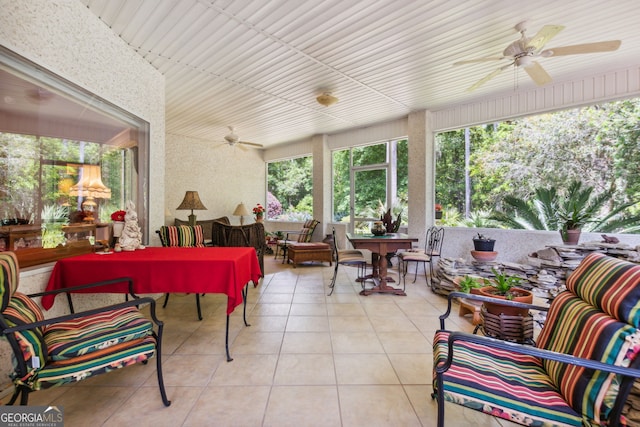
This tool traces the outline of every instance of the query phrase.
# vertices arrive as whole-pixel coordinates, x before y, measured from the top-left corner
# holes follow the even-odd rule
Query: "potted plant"
[[[460,292],[469,293],[478,293],[477,289],[481,288],[483,283],[481,282],[479,278],[474,277],[467,275],[463,276],[465,277],[460,278],[456,278],[455,282]]]
[[[497,299],[508,300],[531,304],[533,301],[533,296],[532,292],[518,287],[522,279],[516,276],[509,276],[492,268],[492,272],[495,278],[489,279],[484,279],[485,286],[478,289],[477,293],[484,296]],[[510,316],[527,316],[528,309],[513,307],[508,307],[503,305],[484,302],[487,312],[496,315],[504,314]]]
[[[614,198],[615,193],[611,188],[594,195],[594,188],[589,186],[583,186],[580,181],[572,181],[566,189],[558,188],[552,186],[548,188],[541,187],[536,189],[533,196],[525,198],[509,195],[504,197],[503,202],[506,207],[503,211],[497,210],[493,212],[492,218],[501,224],[510,228],[559,231],[564,243],[569,244],[577,244],[580,232],[584,228],[591,232],[622,232],[636,225],[640,220],[640,215],[630,209],[639,203],[635,200],[621,203]],[[577,240],[566,240],[572,235],[577,235]]]
[[[443,214],[442,209],[442,205],[438,203],[436,203],[435,206],[435,219],[441,219]]]
[[[473,238],[474,248],[475,251],[481,251],[490,252],[494,251],[494,247],[496,240],[486,236],[480,233],[477,233],[476,237]]]

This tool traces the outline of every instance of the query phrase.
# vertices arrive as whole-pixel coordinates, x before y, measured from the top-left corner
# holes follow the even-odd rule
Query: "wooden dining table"
[[[372,259],[373,271],[370,278],[374,281],[374,287],[364,289],[359,293],[362,295],[369,295],[373,293],[387,293],[406,296],[405,290],[389,286],[388,282],[394,282],[393,278],[389,277],[387,273],[387,254],[393,253],[399,249],[411,249],[412,243],[418,241],[418,238],[409,237],[406,233],[387,233],[381,236],[377,236],[372,234],[355,234],[347,233],[347,237],[355,249],[366,249],[372,251]]]

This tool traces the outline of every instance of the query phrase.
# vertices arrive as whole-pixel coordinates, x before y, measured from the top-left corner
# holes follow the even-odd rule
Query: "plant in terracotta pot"
[[[485,286],[479,289],[477,293],[484,296],[499,299],[508,300],[531,304],[533,301],[533,296],[532,292],[518,287],[521,282],[521,278],[514,276],[510,276],[495,269],[491,269],[494,275],[494,279],[484,279]],[[484,304],[488,312],[495,315],[505,314],[511,316],[518,316],[516,315],[527,316],[528,309],[513,307],[508,307],[503,305],[484,302]]]

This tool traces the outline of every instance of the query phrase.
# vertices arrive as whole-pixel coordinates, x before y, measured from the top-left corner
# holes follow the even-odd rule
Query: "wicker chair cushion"
[[[123,342],[139,339],[151,335],[153,331],[151,322],[144,317],[134,306],[96,314],[53,324],[45,332],[44,338],[49,352],[50,360],[64,360],[89,354]]]
[[[569,406],[546,374],[539,360],[534,357],[493,349],[467,342],[456,342],[452,367],[444,375],[444,396],[446,400],[495,416],[529,426],[564,425],[582,426],[582,417]],[[434,337],[434,363],[439,364],[446,360],[448,349],[448,332],[439,330]],[[434,378],[434,390],[436,386]]]
[[[195,226],[182,225],[178,226],[160,226],[159,234],[162,246],[175,247],[205,247],[204,238],[202,226],[198,225]]]
[[[26,381],[36,375],[40,367],[45,364],[47,356],[47,349],[42,328],[36,328],[17,332],[16,331],[15,336],[21,349],[28,368],[28,374],[20,380]],[[19,292],[15,292],[9,303],[8,307],[2,313],[9,326],[14,326],[23,325],[39,321],[44,320],[44,316],[39,308],[32,299]],[[14,354],[12,352],[12,361],[15,373],[16,363]],[[34,356],[38,358],[36,362]]]
[[[614,318],[627,323],[637,328],[640,326],[640,265],[629,263],[619,259],[608,257],[600,253],[592,253],[583,260],[578,267],[568,278],[566,282],[567,289]]]
[[[619,321],[595,308],[567,290],[555,298],[550,308],[545,325],[538,339],[538,347],[617,365],[628,366],[640,350],[640,335],[634,327]],[[608,417],[614,397],[618,394],[618,383],[614,375],[552,361],[544,360],[543,365],[551,380],[571,406],[588,420],[594,420],[597,424]]]

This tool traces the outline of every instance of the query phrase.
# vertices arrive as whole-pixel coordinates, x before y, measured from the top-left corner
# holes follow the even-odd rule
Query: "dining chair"
[[[433,259],[440,257],[442,245],[444,240],[444,227],[433,226],[428,228],[425,238],[425,245],[424,249],[418,249],[416,248],[404,251],[398,253],[399,263],[402,269],[402,275],[403,283],[406,283],[406,275],[408,271],[409,263],[416,263],[413,284],[417,280],[418,264],[422,263],[426,280],[431,288],[432,284],[433,270]],[[426,264],[429,263],[429,275],[427,276]]]
[[[332,257],[335,262],[334,272],[329,286],[331,290],[328,296],[331,296],[334,290],[339,267],[340,265],[357,267],[357,275],[359,279],[363,281],[363,289],[364,287],[364,282],[366,274],[366,268],[367,262],[362,252],[362,251],[354,249],[338,249],[338,245],[335,234],[335,228],[332,228],[332,235],[333,239],[332,248]]]

